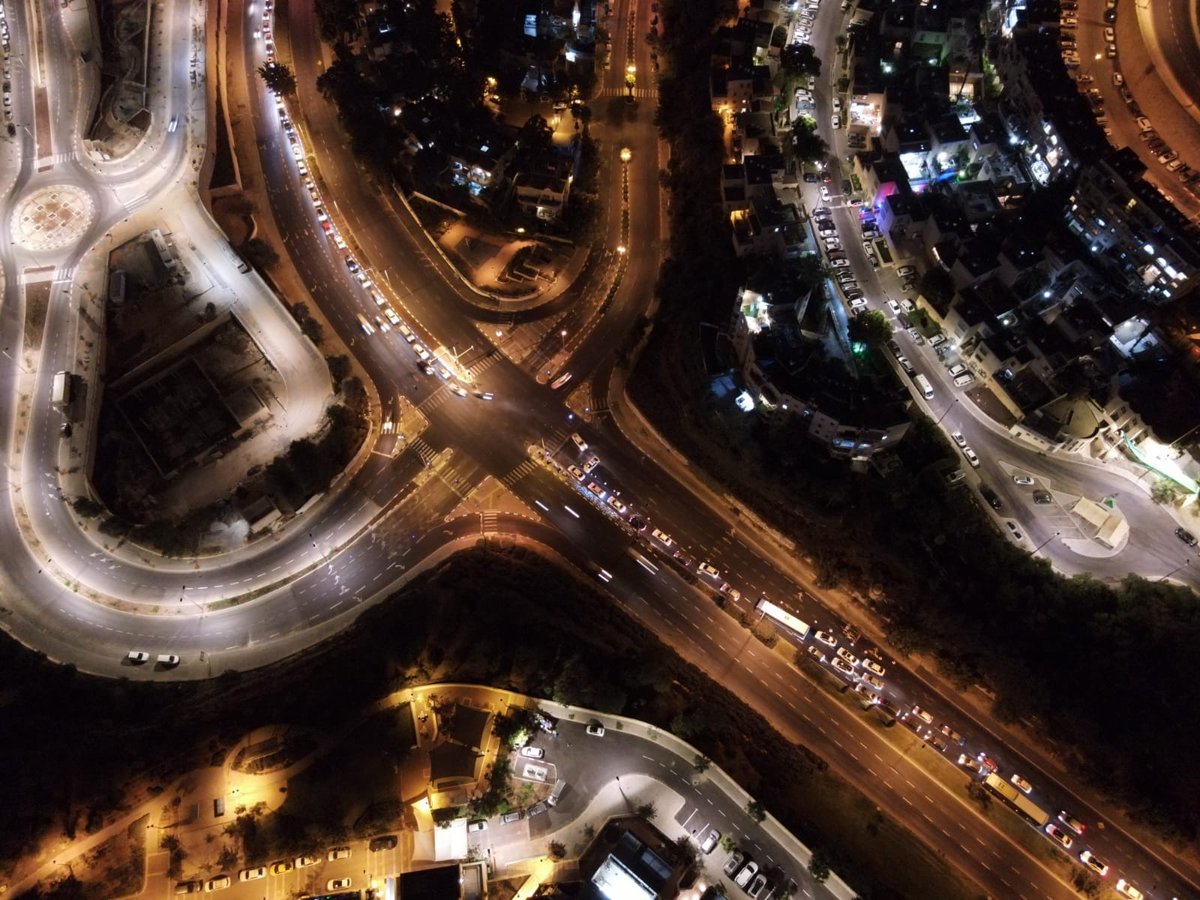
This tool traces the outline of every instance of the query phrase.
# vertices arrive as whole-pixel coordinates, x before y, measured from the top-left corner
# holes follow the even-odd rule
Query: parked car
[[[715,829],[710,829],[701,843],[700,848],[701,852],[706,855],[711,853],[719,843],[721,836],[721,832]]]
[[[758,871],[759,867],[754,861],[749,861],[738,873],[734,879],[735,884],[740,887],[745,888]]]
[[[735,851],[731,856],[724,866],[722,870],[725,875],[731,877],[741,868],[745,858],[744,854],[739,851]]]

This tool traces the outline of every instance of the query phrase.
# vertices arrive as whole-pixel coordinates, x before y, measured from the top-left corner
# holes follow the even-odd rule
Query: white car
[[[843,659],[839,657],[836,657],[831,660],[831,665],[840,672],[847,676],[854,677],[856,674],[854,667],[848,663]]]
[[[968,447],[963,447],[963,453],[972,467],[978,468],[981,464],[981,462],[978,456],[972,448]]]
[[[878,690],[883,690],[885,685],[882,679],[875,675],[869,673],[861,676],[863,681],[870,685]]]
[[[720,573],[716,568],[706,561],[700,564],[698,567],[699,572],[714,579],[718,578]]]
[[[858,658],[845,647],[837,648],[837,656],[839,657],[852,667],[858,664]]]
[[[892,314],[898,316],[902,310],[897,300],[890,298],[887,301],[887,305]]]
[[[837,647],[838,639],[834,636],[821,630],[817,630],[814,635],[815,639],[831,648]]]
[[[700,848],[701,852],[707,855],[713,851],[719,842],[721,837],[721,832],[715,829],[710,829],[701,844]]]
[[[806,649],[808,653],[820,662],[826,662],[826,654],[818,647],[814,646],[810,646]]]
[[[839,129],[842,125],[840,114],[835,112],[832,116],[831,124],[834,129]]]
[[[604,726],[597,722],[593,722],[588,724],[585,730],[588,735],[592,736],[603,737],[605,734],[605,730]]]
[[[669,535],[657,528],[652,530],[652,536],[666,547],[672,546],[673,540],[670,535]]]
[[[1013,784],[1026,794],[1030,794],[1032,791],[1032,786],[1030,782],[1015,772],[1010,778],[1011,783]]]
[[[345,846],[329,849],[327,856],[328,861],[335,861],[349,858],[351,855],[351,848]]]
[[[327,890],[333,891],[336,890],[343,890],[349,888],[351,885],[352,881],[350,877],[340,878],[332,879],[327,882]]]
[[[600,463],[598,456],[592,456],[582,467],[584,472],[589,473],[593,471]]]
[[[1081,852],[1079,858],[1083,863],[1103,878],[1108,874],[1109,866],[1101,860],[1089,849]]]
[[[578,433],[572,433],[570,437],[571,440],[575,445],[580,453],[583,453],[587,451],[589,446]]]
[[[1073,839],[1055,824],[1051,823],[1046,826],[1045,830],[1048,835],[1065,849],[1069,849],[1073,843]]]
[[[240,881],[245,882],[262,879],[266,877],[268,869],[264,866],[243,869],[239,874]]]
[[[729,596],[735,602],[741,599],[741,592],[727,582],[723,582],[719,589],[720,592]]]
[[[1118,881],[1115,886],[1117,892],[1131,900],[1144,900],[1144,894],[1125,879],[1121,877]]]
[[[734,879],[736,885],[740,887],[745,888],[752,878],[758,871],[758,867],[757,863],[750,861],[744,866]]]
[[[950,436],[954,443],[961,448],[964,448],[968,445],[965,437],[960,431],[954,431]]]
[[[294,859],[294,864],[297,869],[310,867],[319,863],[320,861],[318,857],[309,855],[302,855]]]
[[[876,675],[882,677],[886,671],[884,667],[874,660],[868,657],[864,657],[861,662],[863,667]]]
[[[975,380],[973,375],[969,373],[964,373],[954,377],[953,382],[956,387],[965,387],[970,384]]]
[[[528,758],[541,759],[545,757],[545,752],[543,748],[532,746],[523,746],[520,750],[520,755]]]

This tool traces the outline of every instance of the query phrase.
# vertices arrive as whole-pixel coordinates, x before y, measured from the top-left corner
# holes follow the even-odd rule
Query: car
[[[952,377],[957,376],[967,371],[966,366],[960,362],[949,367],[948,374]]]
[[[835,636],[823,631],[819,630],[814,633],[814,638],[820,642],[831,648],[837,647],[838,640]]]
[[[176,883],[175,890],[175,894],[179,895],[195,893],[199,893],[203,891],[204,883],[202,880],[193,880],[191,881],[181,881]]]
[[[844,647],[837,648],[837,656],[853,667],[858,664],[859,660],[848,648]]]
[[[1006,521],[1005,524],[1014,540],[1019,543],[1023,540],[1023,535],[1016,523],[1010,521]]]
[[[957,387],[965,387],[970,384],[975,380],[973,375],[969,373],[963,373],[953,378],[953,384]]]
[[[1152,129],[1150,130],[1141,132],[1139,135],[1140,140],[1148,143],[1159,138],[1158,133]]]
[[[1057,817],[1060,822],[1078,835],[1082,835],[1087,828],[1082,822],[1072,815],[1065,811],[1060,811]]]
[[[393,326],[397,326],[401,324],[401,321],[399,316],[391,306],[386,306],[384,310],[385,315],[388,320]]]
[[[826,654],[819,647],[813,646],[809,646],[807,649],[808,653],[820,662],[826,662]]]
[[[919,706],[913,706],[910,712],[913,716],[919,719],[929,726],[933,723],[933,717],[928,711]]]
[[[1031,476],[1025,475],[1014,475],[1013,478],[1014,483],[1023,486],[1031,486],[1034,484],[1034,480]]]
[[[897,359],[898,364],[903,368],[907,375],[911,375],[915,374],[915,368],[905,355],[901,354]]]
[[[1136,122],[1139,128],[1140,132],[1144,133],[1151,132],[1153,128],[1151,120],[1148,117],[1142,116],[1136,119]]]
[[[208,880],[205,886],[205,892],[211,892],[228,888],[232,885],[232,879],[227,875],[222,874]]]
[[[813,173],[805,173],[802,180],[806,183],[816,183],[818,179],[817,175]]]
[[[1105,40],[1108,41],[1115,41],[1115,32],[1113,28],[1106,26],[1103,31]]]
[[[897,267],[896,271],[897,275],[906,276],[915,274],[915,267],[909,265]]]
[[[996,762],[984,753],[980,753],[977,757],[983,770],[985,770],[990,773],[994,773],[998,771],[999,766]]]
[[[327,858],[328,861],[335,861],[350,858],[351,854],[351,848],[346,846],[333,848],[328,851]]]
[[[903,310],[907,313],[911,313],[915,311],[915,305],[909,298],[901,298],[899,302]]]
[[[1003,504],[1001,500],[997,494],[989,487],[985,485],[980,485],[980,493],[988,503],[994,510],[1000,510]]]
[[[831,660],[831,665],[839,671],[848,676],[854,677],[856,674],[854,667],[843,659],[839,657],[836,657]]]
[[[830,259],[830,265],[834,268],[848,268],[850,264],[848,259]]]
[[[1109,866],[1096,856],[1092,850],[1088,849],[1081,852],[1079,856],[1080,860],[1088,867],[1098,874],[1102,878],[1108,874],[1109,870]]]
[[[1055,824],[1051,823],[1045,826],[1045,830],[1048,836],[1064,848],[1069,849],[1073,843],[1073,839]]]
[[[882,677],[887,670],[877,662],[869,657],[865,657],[861,660],[861,664],[864,668],[878,676]]]
[[[754,861],[749,861],[738,873],[734,879],[735,884],[740,887],[745,888],[758,871],[759,867]]]
[[[294,863],[295,868],[299,869],[313,866],[319,863],[320,861],[319,857],[310,855],[303,855],[295,858]]]
[[[1181,158],[1177,158],[1166,165],[1167,170],[1171,172],[1176,172],[1185,166],[1185,164]]]
[[[965,754],[960,754],[957,761],[959,765],[975,773],[979,773],[981,770],[981,765],[976,759]]]
[[[942,739],[935,736],[927,737],[927,743],[942,753],[946,753],[948,750],[948,744]]]
[[[857,313],[867,308],[868,304],[865,298],[859,293],[855,292],[858,296],[847,296],[852,310]]]
[[[587,452],[589,446],[583,438],[577,433],[572,433],[570,436],[570,440],[574,443],[580,453]]]
[[[719,571],[713,566],[709,562],[705,561],[698,566],[698,570],[700,573],[715,579],[719,577]]]
[[[586,476],[584,472],[578,467],[574,465],[569,465],[566,470],[575,478],[579,481],[583,481]]]
[[[1121,878],[1116,883],[1115,888],[1118,893],[1132,900],[1144,900],[1145,894],[1128,882],[1125,878]]]
[[[480,832],[486,830],[488,825],[487,821],[482,819],[468,821],[467,828],[468,833],[475,832]]]
[[[369,852],[378,852],[393,849],[398,845],[398,837],[395,835],[383,835],[370,840],[368,846]]]
[[[723,582],[719,588],[720,592],[729,596],[735,602],[741,598],[741,592],[727,582]]]
[[[595,482],[589,482],[587,486],[587,490],[598,498],[603,499],[606,495],[605,489]]]
[[[605,735],[605,727],[598,722],[593,721],[587,725],[585,730],[587,734],[591,736],[602,737]]]
[[[842,122],[841,118],[839,114],[835,112],[831,118],[831,122],[832,128],[837,129],[841,127]]]
[[[946,473],[945,477],[947,484],[952,485],[957,484],[965,480],[965,473],[959,468]]]
[[[947,724],[942,724],[939,729],[940,733],[947,737],[956,744],[960,745],[964,743],[964,738],[950,726]]]
[[[180,657],[175,654],[158,654],[156,658],[157,663],[165,667],[174,667],[179,665],[180,661]]]
[[[448,385],[450,391],[461,398],[466,398],[468,395],[468,391],[461,385],[455,382],[450,382]]]
[[[585,473],[590,473],[599,465],[600,461],[597,456],[593,456],[584,464],[582,468]]]
[[[627,505],[620,500],[615,495],[608,498],[607,502],[613,509],[622,514],[627,511]]]
[[[1053,503],[1053,496],[1050,491],[1042,490],[1033,492],[1033,496],[1034,504],[1045,505]]]
[[[962,451],[971,466],[977,468],[981,465],[981,460],[972,448],[968,447],[964,447]]]
[[[130,662],[136,665],[140,665],[149,661],[151,657],[148,652],[137,650],[132,650],[127,653],[126,659]]]
[[[362,329],[367,336],[372,336],[375,332],[375,326],[369,321],[362,314],[358,314],[357,317],[359,323]]]
[[[374,317],[374,321],[379,331],[385,334],[389,332],[391,327],[390,324],[384,321],[378,316]]]
[[[327,883],[327,890],[333,891],[336,890],[342,890],[350,888],[353,880],[349,877],[343,877],[341,878],[330,879]]]
[[[1177,527],[1174,532],[1177,538],[1186,544],[1190,547],[1197,547],[1197,539],[1193,533],[1182,527]]]
[[[882,679],[875,675],[868,673],[861,676],[863,681],[870,685],[878,690],[883,690],[885,685]]]
[[[887,307],[891,311],[893,315],[899,315],[901,311],[900,303],[896,299],[889,298],[886,303]]]
[[[722,871],[727,876],[732,877],[741,867],[746,857],[739,851],[735,851],[723,867]]]
[[[1157,157],[1157,161],[1161,164],[1165,165],[1178,157],[1178,153],[1168,147]]]
[[[294,863],[291,861],[284,860],[273,863],[270,867],[271,874],[277,875],[286,873],[294,868]]]
[[[265,866],[259,866],[241,870],[239,877],[240,881],[247,882],[261,879],[267,876],[268,871]]]
[[[1032,792],[1032,784],[1026,779],[1015,772],[1010,778],[1011,783],[1013,784],[1024,793],[1029,794]]]
[[[652,537],[659,541],[666,547],[672,546],[673,540],[670,535],[656,528],[651,531]]]
[[[754,900],[760,898],[767,885],[767,879],[765,874],[759,873],[747,889],[747,895]]]
[[[967,442],[964,435],[958,431],[954,431],[950,436],[954,443],[961,448],[967,447]]]
[[[700,851],[705,855],[709,854],[715,849],[719,842],[721,837],[721,832],[716,829],[710,829],[705,836],[700,845]]]

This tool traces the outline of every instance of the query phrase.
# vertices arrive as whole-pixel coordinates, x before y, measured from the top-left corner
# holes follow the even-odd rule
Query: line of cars
[[[564,470],[573,480],[574,488],[597,507],[626,524],[636,532],[645,543],[659,553],[665,554],[673,548],[670,559],[689,572],[694,569],[697,574],[719,582],[721,572],[708,561],[698,561],[677,544],[669,534],[651,525],[642,515],[631,511],[617,493],[609,490],[595,471],[601,461],[580,434],[572,433],[568,439],[583,460],[582,465],[568,464]],[[658,568],[634,551],[635,560],[653,574]],[[599,569],[597,575],[607,583],[613,577],[605,569]]]
[[[266,865],[248,867],[239,871],[238,880],[243,883],[265,879],[269,875],[284,875],[294,870],[300,870],[316,866],[324,860],[319,856],[305,854],[289,860],[282,860]],[[195,879],[176,882],[175,895],[215,892],[231,887],[234,881],[230,875],[223,873],[207,879]],[[394,849],[398,844],[398,837],[394,835],[385,835],[371,839],[367,848],[372,852]],[[327,850],[324,861],[334,862],[350,858],[353,850],[346,845]],[[344,890],[352,887],[352,880],[349,876],[330,879],[326,882],[326,890]]]

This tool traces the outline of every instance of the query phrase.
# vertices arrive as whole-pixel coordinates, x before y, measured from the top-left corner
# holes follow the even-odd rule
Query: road
[[[321,508],[319,518],[227,559],[147,566],[104,552],[55,498],[60,419],[45,403],[32,403],[19,492],[42,500],[22,503],[42,540],[55,542],[53,554],[32,554],[11,508],[6,508],[0,538],[11,551],[6,573],[21,595],[41,600],[12,609],[5,625],[13,634],[87,671],[148,677],[198,677],[258,665],[295,651],[344,627],[364,604],[382,599],[406,567],[456,540],[486,531],[488,522],[462,518],[431,528],[459,505],[463,494],[490,474],[533,508],[543,508],[552,530],[539,526],[538,540],[606,569],[631,590],[633,613],[681,629],[708,603],[665,565],[653,574],[629,556],[629,532],[584,499],[566,479],[531,460],[529,447],[560,448],[577,422],[543,376],[599,371],[644,305],[657,269],[661,230],[656,188],[660,157],[648,96],[627,107],[620,97],[620,74],[631,59],[642,73],[652,70],[645,44],[635,39],[629,58],[621,40],[603,86],[622,108],[623,122],[603,125],[610,200],[619,197],[619,147],[633,149],[628,168],[634,212],[624,254],[621,283],[602,319],[573,318],[569,343],[548,329],[538,351],[515,361],[489,347],[497,316],[468,317],[474,308],[414,223],[353,165],[340,142],[332,110],[310,88],[321,51],[312,36],[310,8],[292,8],[291,34],[301,89],[296,112],[309,159],[320,161],[318,181],[354,251],[366,261],[388,260],[370,271],[431,348],[447,350],[473,375],[472,389],[494,392],[493,402],[453,396],[446,381],[420,373],[411,347],[394,331],[365,336],[357,318],[377,311],[320,228],[270,98],[252,92],[250,104],[270,206],[303,281],[385,399],[403,393],[427,415],[429,428],[395,455],[374,453]],[[581,429],[602,448],[602,476],[622,498],[748,588],[784,599],[801,590],[774,553],[736,538],[730,511],[703,504],[654,459],[638,452],[604,421]],[[24,131],[22,165],[12,197],[25,196],[42,181],[74,183],[99,198],[96,218],[71,253],[55,258],[63,274],[73,271],[109,230],[152,197],[166,196],[187,167],[189,127],[159,135],[163,147],[148,147],[141,167],[126,160],[119,175],[65,161],[35,173],[33,135]],[[914,823],[907,787],[869,779],[870,757],[845,754],[803,722],[774,686],[794,674],[774,656],[758,661],[753,647],[727,667],[713,665],[710,638],[692,636],[696,662],[731,684],[792,738],[815,746],[883,807]],[[18,378],[33,378],[32,396],[47,397],[53,372],[70,365],[73,296],[60,286],[51,299],[45,352],[32,377],[7,364],[1,386],[15,396]],[[62,69],[53,80],[52,146],[70,146],[79,110],[69,93],[71,65],[53,16],[42,30]],[[935,846],[943,842],[942,826],[973,832],[981,826],[966,803],[939,805],[927,796],[917,831]],[[240,281],[219,251],[220,236],[203,217],[181,214],[214,276],[236,286]],[[1009,865],[1041,897],[1061,894],[1062,884],[1035,861],[998,840]],[[129,647],[182,653],[186,663],[173,673],[118,664]],[[248,73],[261,58],[244,17],[233,15],[227,37]],[[185,117],[195,101],[187,96],[187,54],[179,54],[165,108]],[[990,864],[965,843],[945,850],[959,870],[986,885]],[[11,277],[5,284],[5,346],[19,345],[21,295]],[[4,453],[13,459],[14,409],[3,410]],[[612,214],[604,225],[614,259],[625,238]],[[616,32],[648,28],[648,11],[634,7],[637,22],[619,17]],[[815,720],[840,715],[852,734],[862,719],[833,704]],[[859,735],[865,754],[895,755],[888,742]],[[19,271],[27,262],[6,243],[5,272]],[[531,534],[527,520],[494,521],[493,528]],[[898,697],[908,689],[898,663],[890,664]],[[85,583],[94,598],[121,597],[122,605],[90,601],[78,587]],[[745,634],[718,616],[726,642]],[[18,110],[32,109],[31,89],[18,98]],[[1048,785],[1033,766],[1022,766],[1026,776]],[[912,695],[927,696],[929,688],[912,682]],[[141,615],[142,604],[153,604],[160,615]],[[819,22],[829,30],[833,15],[825,9]],[[188,5],[171,7],[185,24]],[[829,615],[814,605],[814,622]],[[558,356],[565,366],[543,368]]]

